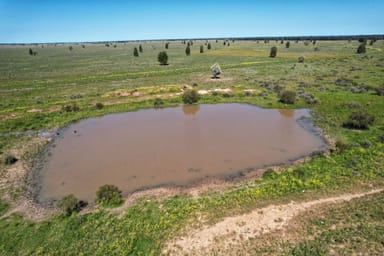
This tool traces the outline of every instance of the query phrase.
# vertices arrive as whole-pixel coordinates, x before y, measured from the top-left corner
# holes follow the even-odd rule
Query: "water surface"
[[[263,109],[249,104],[234,104],[197,105],[158,109],[148,109],[131,112],[107,115],[99,118],[89,118],[68,126],[55,141],[46,159],[46,163],[40,172],[42,186],[39,196],[40,200],[56,199],[71,193],[82,199],[93,201],[98,187],[104,184],[115,184],[125,193],[161,185],[187,185],[208,177],[228,177],[245,170],[253,170],[264,166],[281,163],[291,159],[295,159],[325,147],[322,139],[296,121],[310,116],[309,109],[287,110]]]

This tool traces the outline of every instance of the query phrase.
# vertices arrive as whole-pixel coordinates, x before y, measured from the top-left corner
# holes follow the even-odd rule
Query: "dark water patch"
[[[125,194],[142,189],[163,186],[188,186],[204,180],[217,178],[232,179],[263,167],[279,164],[325,149],[325,142],[320,135],[321,131],[314,126],[308,109],[288,110],[264,109],[252,105],[234,104],[196,105],[157,109],[148,109],[125,113],[107,115],[103,117],[86,119],[73,124],[62,130],[52,144],[56,147],[48,147],[45,156],[46,162],[41,161],[41,165],[35,173],[35,184],[38,189],[38,200],[43,202],[58,198],[71,193],[82,199],[93,201],[97,188],[104,184],[116,184]]]

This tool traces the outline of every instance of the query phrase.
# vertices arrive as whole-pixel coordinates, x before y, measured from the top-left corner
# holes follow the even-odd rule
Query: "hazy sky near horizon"
[[[113,0],[109,1],[89,0],[69,0],[65,1],[55,0],[0,0],[0,43],[27,43],[101,41],[192,38],[223,37],[285,36],[316,35],[346,35],[369,34],[384,34],[384,0],[325,0],[319,1],[303,0],[292,0],[288,1],[278,0],[271,1],[245,0],[222,0],[218,1],[210,0],[175,1],[147,0]]]

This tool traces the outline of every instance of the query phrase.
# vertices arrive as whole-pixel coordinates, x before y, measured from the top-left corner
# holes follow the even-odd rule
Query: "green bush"
[[[160,53],[159,51],[158,57],[158,61],[159,61],[161,65],[167,65],[168,63],[168,56],[166,52],[165,51],[161,51]]]
[[[159,98],[155,98],[154,103],[154,107],[157,108],[161,107],[164,103],[163,99]]]
[[[123,201],[121,193],[117,186],[113,185],[109,185],[107,184],[102,186],[97,190],[96,195],[96,203],[102,206],[109,207],[113,207],[121,205]]]
[[[277,47],[275,46],[273,46],[270,51],[270,53],[269,57],[273,58],[277,56]]]
[[[296,99],[296,92],[288,90],[285,90],[281,92],[280,97],[280,102],[287,104],[294,104]]]
[[[9,155],[5,157],[4,162],[5,165],[11,165],[17,162],[18,160],[17,158],[12,155]]]
[[[376,94],[380,96],[384,96],[384,85],[382,85],[376,88],[375,89]]]
[[[278,176],[277,172],[272,169],[268,169],[263,173],[262,178],[265,179],[274,179]]]
[[[77,212],[79,211],[81,207],[81,203],[80,202],[73,194],[70,194],[65,196],[56,203],[56,205],[63,213],[67,215],[71,215],[73,212]]]
[[[343,127],[347,128],[356,129],[368,129],[369,127],[369,125],[371,125],[374,123],[375,119],[375,117],[367,112],[362,110],[360,110],[351,113],[347,121],[343,123]]]
[[[75,112],[80,110],[80,109],[76,102],[72,102],[72,103],[65,105],[62,107],[62,111],[67,112]]]
[[[98,101],[95,105],[95,108],[98,109],[102,109],[104,107],[103,103],[99,102]]]
[[[200,96],[196,90],[187,90],[183,93],[182,98],[183,102],[186,104],[192,104],[198,102],[198,101],[200,98]]]

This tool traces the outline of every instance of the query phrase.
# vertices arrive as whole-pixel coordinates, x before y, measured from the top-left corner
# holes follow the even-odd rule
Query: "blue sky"
[[[0,0],[0,43],[65,42],[98,41],[131,40],[186,38],[223,37],[280,36],[313,35],[346,35],[369,34],[384,34],[384,0],[340,0],[306,1],[292,0],[285,1],[279,0],[270,1],[244,0],[221,1],[205,0],[177,1],[126,0],[94,1],[84,0],[51,1],[43,0]]]

